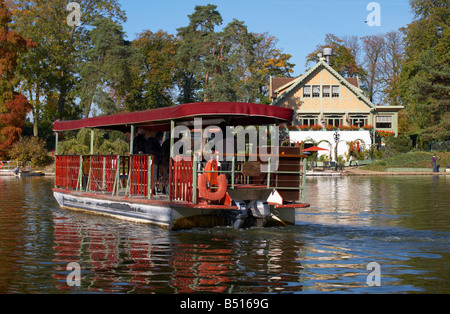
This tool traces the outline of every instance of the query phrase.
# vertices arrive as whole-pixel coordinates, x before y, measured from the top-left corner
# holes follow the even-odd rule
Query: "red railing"
[[[152,160],[152,156],[148,155],[131,155],[130,158],[130,169],[129,173],[130,179],[130,187],[129,185],[131,195],[143,196],[147,197],[151,191],[151,184],[153,176],[153,166],[151,170],[150,177],[149,179],[149,160]]]
[[[118,164],[118,157],[110,155],[105,156],[99,155],[90,156],[90,190],[93,191],[112,192],[114,187]]]
[[[80,156],[56,156],[55,175],[55,186],[63,188],[76,189],[78,181],[80,168]]]
[[[171,160],[171,169],[170,192],[170,200],[180,200],[190,202],[192,202],[193,180],[193,161],[185,160],[181,158],[175,158]]]

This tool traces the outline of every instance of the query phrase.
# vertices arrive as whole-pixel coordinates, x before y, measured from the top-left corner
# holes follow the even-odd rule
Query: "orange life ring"
[[[210,187],[217,187],[218,185],[218,172],[217,174],[218,167],[217,162],[214,158],[213,160],[209,160],[206,164],[204,170],[207,171],[216,171],[214,172],[209,172],[205,173]]]
[[[0,169],[4,168],[2,167],[4,166],[2,161],[0,161]]]
[[[207,182],[211,182],[208,179],[207,174],[209,173],[202,173],[198,178],[198,185],[199,193],[201,197],[208,200],[217,201],[221,200],[225,197],[227,189],[227,180],[226,175],[222,174],[217,177],[217,189],[213,190],[208,188],[207,186]]]

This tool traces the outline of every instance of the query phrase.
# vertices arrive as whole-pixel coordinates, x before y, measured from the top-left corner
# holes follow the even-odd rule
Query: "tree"
[[[180,67],[186,69],[188,73],[181,75],[180,83],[182,99],[193,99],[192,95],[198,90],[204,101],[220,101],[269,102],[267,85],[270,75],[290,75],[293,65],[288,62],[291,56],[283,53],[275,47],[276,39],[265,34],[258,34],[249,32],[244,22],[234,19],[224,27],[222,31],[216,31],[216,27],[222,25],[222,18],[215,5],[195,6],[195,12],[189,16],[190,21],[189,25],[178,29],[178,35],[181,41],[177,57]]]
[[[139,107],[143,109],[155,108],[173,105],[174,101],[172,94],[172,90],[175,85],[178,72],[179,71],[176,56],[178,50],[179,42],[174,36],[162,30],[155,32],[148,30],[143,30],[132,43],[133,47],[140,53],[142,59],[142,63],[138,65],[140,68],[134,69],[139,75],[134,76],[134,84],[137,88],[135,98],[132,98],[135,107]]]
[[[253,34],[256,38],[256,43],[254,49],[255,54],[254,61],[249,65],[252,75],[252,79],[256,80],[256,90],[257,92],[255,101],[260,101],[258,102],[269,104],[271,101],[269,97],[269,88],[270,76],[279,77],[290,77],[294,70],[295,64],[290,63],[289,59],[293,56],[289,54],[283,53],[281,49],[277,48],[278,39],[273,36],[271,36],[267,33],[260,34]]]
[[[449,78],[450,56],[450,3],[445,0],[411,0],[410,4],[415,16],[414,20],[402,30],[405,35],[405,58],[403,63],[400,81],[402,100],[407,106],[408,114],[417,127],[431,140],[445,139],[450,136],[445,130],[449,120],[448,108],[450,100],[450,82]],[[441,128],[445,132],[438,132]]]
[[[330,66],[340,74],[345,77],[354,77],[358,75],[363,78],[366,74],[366,72],[361,65],[356,62],[357,51],[350,48],[345,45],[343,40],[337,36],[332,34],[326,34],[325,41],[325,45],[318,45],[316,49],[311,53],[307,55],[307,59],[306,66],[311,62],[316,62],[318,53],[322,53],[324,48],[333,48],[333,55],[330,59]]]
[[[381,80],[382,70],[382,56],[384,53],[385,44],[384,37],[380,35],[371,35],[360,38],[363,40],[364,62],[364,66],[367,73],[366,79],[365,79],[368,97],[370,101],[374,101],[375,94],[380,92],[381,88],[380,84],[382,79]]]
[[[81,66],[79,71],[81,78],[78,88],[78,93],[81,97],[81,105],[84,109],[84,115],[86,119],[91,111],[91,103],[95,102],[102,112],[107,114],[111,114],[126,110],[126,101],[131,88],[131,82],[132,78],[131,69],[135,62],[139,62],[138,52],[129,42],[124,40],[124,34],[122,26],[110,19],[106,18],[99,18],[93,24],[94,28],[88,33],[91,42],[91,46],[86,52],[86,61]]]
[[[25,69],[22,73],[24,82],[33,82],[31,92],[35,94],[34,99],[38,101],[51,92],[56,91],[58,97],[56,105],[58,119],[69,119],[78,118],[82,111],[76,100],[76,89],[78,82],[78,66],[86,61],[85,53],[90,46],[88,33],[94,22],[101,17],[106,17],[119,22],[125,21],[125,16],[117,0],[79,0],[81,17],[80,25],[69,26],[66,21],[70,12],[66,10],[67,0],[50,0],[46,1],[32,0],[11,0],[11,9],[14,15],[14,25],[23,35],[33,40],[39,48],[39,53],[35,55],[34,70],[29,71]],[[44,86],[40,85],[45,82]]]
[[[223,59],[223,49],[219,48],[220,41],[219,34],[215,31],[215,27],[221,25],[223,20],[215,5],[208,5],[204,6],[196,6],[194,13],[188,16],[190,21],[188,26],[177,29],[178,35],[182,42],[180,46],[177,58],[181,66],[185,68],[187,72],[191,73],[202,87],[203,91],[208,90],[209,86],[211,80],[222,74],[221,62]],[[203,101],[215,100],[209,97],[208,93],[203,92]]]
[[[403,34],[399,31],[390,31],[383,35],[384,41],[384,48],[382,56],[382,67],[381,71],[382,75],[381,83],[383,88],[382,95],[382,102],[397,106],[402,105],[400,85],[400,78],[402,67],[404,53]]]
[[[0,156],[6,156],[8,149],[18,140],[23,129],[26,115],[30,111],[31,106],[27,99],[22,95],[16,92],[15,89],[19,82],[16,73],[18,58],[19,54],[34,46],[34,43],[30,40],[25,38],[15,31],[10,29],[10,24],[12,20],[10,12],[6,6],[4,1],[0,1]]]

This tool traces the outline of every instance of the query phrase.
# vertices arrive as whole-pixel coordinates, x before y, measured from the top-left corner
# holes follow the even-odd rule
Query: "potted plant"
[[[305,131],[309,130],[310,126],[309,128],[309,125],[302,125],[298,126],[298,130],[299,129],[303,131]]]

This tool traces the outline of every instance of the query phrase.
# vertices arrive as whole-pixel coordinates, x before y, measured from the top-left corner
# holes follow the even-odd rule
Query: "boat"
[[[44,175],[46,174],[41,171],[35,171],[25,170],[22,170],[14,172],[14,175],[20,177],[31,177],[42,176],[46,176]]]
[[[239,228],[294,224],[296,209],[310,206],[305,202],[306,156],[296,147],[279,147],[280,139],[278,124],[291,122],[295,113],[292,109],[261,104],[230,102],[206,102],[183,104],[169,107],[68,121],[54,121],[56,159],[54,197],[62,208],[109,216],[141,223],[149,223],[173,230],[227,226]],[[121,131],[130,136],[130,152],[124,156],[100,155],[94,152],[93,133],[95,128]],[[85,128],[91,128],[91,150],[89,155],[58,155],[58,139],[61,132],[79,130]],[[133,155],[133,148],[141,131],[164,132],[167,142],[162,146],[169,147],[167,157],[158,157],[140,152]],[[167,167],[159,166],[160,158],[167,158]]]

